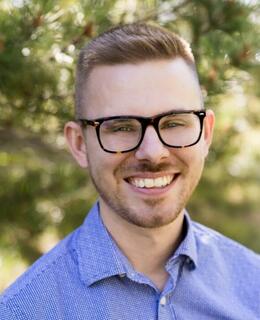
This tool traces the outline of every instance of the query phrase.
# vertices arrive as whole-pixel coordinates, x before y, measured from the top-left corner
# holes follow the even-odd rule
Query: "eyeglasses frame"
[[[130,116],[127,115],[119,116],[104,117],[91,120],[87,119],[80,119],[76,120],[79,121],[83,127],[87,127],[87,125],[93,126],[96,130],[97,137],[100,145],[102,149],[106,152],[111,153],[123,153],[130,152],[138,148],[141,144],[143,140],[146,130],[149,125],[153,126],[158,136],[160,141],[166,146],[172,148],[184,148],[192,146],[198,143],[201,137],[203,129],[203,121],[206,116],[206,110],[176,110],[174,111],[170,111],[156,115],[152,117]],[[137,145],[130,149],[122,151],[112,151],[105,148],[102,144],[100,137],[100,127],[103,122],[107,120],[113,120],[116,119],[133,119],[137,120],[141,123],[142,133],[139,141]],[[200,124],[200,132],[198,137],[196,141],[191,144],[187,145],[179,146],[173,146],[165,143],[161,137],[159,130],[159,121],[164,117],[171,114],[175,115],[182,114],[195,114],[199,118]]]

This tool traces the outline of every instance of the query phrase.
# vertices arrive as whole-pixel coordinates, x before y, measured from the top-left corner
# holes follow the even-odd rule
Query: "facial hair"
[[[167,212],[162,212],[163,203],[165,199],[161,197],[150,199],[143,199],[143,201],[150,212],[157,212],[157,214],[152,214],[148,216],[144,215],[141,208],[134,203],[128,204],[125,193],[121,196],[120,184],[117,180],[116,190],[114,192],[109,189],[109,185],[102,184],[103,179],[101,172],[95,171],[89,160],[89,173],[92,181],[101,198],[109,209],[113,211],[118,216],[125,220],[129,223],[144,228],[158,228],[171,223],[176,220],[179,215],[183,210],[191,194],[199,181],[200,175],[191,186],[186,186],[181,191],[178,198],[173,200],[172,208],[167,209]],[[114,170],[113,176],[122,179],[121,177],[130,176],[138,172],[160,173],[161,172],[169,171],[173,168],[172,164],[168,163],[153,164],[153,163],[146,161],[134,164],[127,161],[125,161]]]

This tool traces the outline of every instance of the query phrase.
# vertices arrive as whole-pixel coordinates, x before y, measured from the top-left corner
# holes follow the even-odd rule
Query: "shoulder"
[[[260,285],[260,255],[239,243],[231,239],[212,229],[198,223],[192,221],[192,225],[197,245],[198,252],[199,256],[203,257],[203,260],[208,261],[214,259],[214,263],[218,264],[225,265],[229,268],[231,272],[235,272],[238,274],[244,273],[244,276],[249,275],[252,277],[255,275],[255,279],[258,279]]]
[[[243,258],[247,257],[249,261],[251,260],[260,266],[260,255],[248,248],[234,240],[225,236],[217,231],[203,225],[197,222],[192,221],[192,225],[196,240],[200,244],[198,245],[203,245],[207,247],[212,247],[212,249],[223,250],[222,253],[225,254],[230,254],[231,252],[237,257],[242,256]]]
[[[35,294],[40,295],[41,291],[41,288],[52,287],[59,276],[62,272],[65,277],[65,273],[76,264],[76,251],[74,247],[73,243],[79,229],[77,229],[61,241],[51,250],[38,259],[35,263],[30,266],[25,273],[20,276],[11,286],[4,291],[0,297],[0,303],[2,306],[7,306],[9,301],[19,299],[19,296],[23,296],[24,298],[29,300],[31,295],[32,296]]]
[[[233,300],[242,305],[245,309],[253,311],[254,309],[258,314],[260,310],[260,255],[256,253],[235,241],[213,230],[198,223],[192,222],[192,227],[195,238],[198,258],[198,265],[196,274],[203,282],[210,283],[210,285],[218,295],[229,301]]]

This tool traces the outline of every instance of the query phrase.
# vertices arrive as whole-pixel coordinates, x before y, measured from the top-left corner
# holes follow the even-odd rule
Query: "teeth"
[[[164,180],[163,178],[158,178],[154,180],[154,185],[155,187],[159,187],[163,185],[165,185]]]
[[[170,184],[173,179],[173,175],[166,175],[168,176],[160,177],[155,179],[147,178],[143,179],[137,178],[132,178],[128,181],[132,184],[137,187],[142,188],[147,188],[160,187],[164,187],[169,184]]]
[[[153,179],[144,179],[144,184],[146,188],[152,188],[154,186],[154,182]]]

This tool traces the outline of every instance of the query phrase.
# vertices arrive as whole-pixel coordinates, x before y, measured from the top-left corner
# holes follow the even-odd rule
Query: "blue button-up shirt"
[[[146,276],[135,271],[133,267],[117,246],[105,228],[99,213],[98,205],[94,205],[83,225],[58,244],[55,248],[42,257],[3,294],[0,299],[0,320],[53,320],[89,320],[99,320],[103,319],[120,320],[167,320],[171,319],[186,320],[193,319],[260,320],[260,257],[251,251],[214,231],[194,222],[185,214],[186,235],[179,247],[168,261],[165,267],[169,274],[169,280],[161,293]]]

